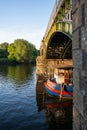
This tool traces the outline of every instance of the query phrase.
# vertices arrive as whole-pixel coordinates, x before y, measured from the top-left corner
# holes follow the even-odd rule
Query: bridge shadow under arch
[[[72,37],[68,34],[67,34],[63,32],[57,31],[53,33],[49,40],[47,48],[46,59],[72,59]]]

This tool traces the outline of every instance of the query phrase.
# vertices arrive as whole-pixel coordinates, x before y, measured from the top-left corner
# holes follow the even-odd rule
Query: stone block
[[[83,117],[85,116],[83,116],[79,113],[77,108],[73,107],[73,130],[87,130],[87,120]]]
[[[72,36],[73,37],[71,38],[75,40],[72,40],[72,49],[76,49],[80,48],[81,44],[81,40],[80,35],[81,37],[81,33],[80,29],[79,29],[75,31]]]
[[[84,52],[87,52],[87,26],[83,27],[81,29],[81,48],[86,51]]]
[[[74,31],[79,28],[79,27],[84,26],[85,18],[84,14],[85,16],[84,11],[84,7],[86,6],[82,5],[80,6],[82,7],[78,7],[78,8],[74,14],[73,15],[73,31]]]
[[[82,50],[80,49],[76,49],[72,51],[73,55],[73,64],[74,68],[82,69]]]
[[[74,88],[74,100],[73,98],[74,105],[78,110],[78,112],[82,115],[84,115],[84,102],[82,93],[79,91],[75,89],[77,88]]]
[[[80,70],[78,69],[73,69],[73,80],[74,88],[76,88],[75,92],[76,90],[80,91],[80,84],[81,86],[80,81]]]
[[[72,0],[72,12],[75,13],[75,12],[81,5],[85,4],[85,6],[87,2],[84,0]]]
[[[83,70],[87,71],[87,51],[86,53],[83,49],[82,58],[82,66]]]
[[[84,4],[86,4],[86,0],[79,0],[81,5]]]
[[[81,126],[80,130],[87,130],[87,119],[85,119],[82,115],[81,118],[81,125],[79,126]]]
[[[78,8],[80,4],[79,0],[72,0],[72,12],[74,13]]]
[[[84,116],[86,119],[87,121],[87,99],[85,102],[84,112]]]
[[[83,96],[86,96],[87,94],[87,86],[86,88],[87,84],[87,73],[83,70],[81,70],[80,85],[80,91],[82,92]]]
[[[73,130],[80,130],[80,123],[81,125],[80,118],[80,114],[76,108],[74,106],[73,109]]]

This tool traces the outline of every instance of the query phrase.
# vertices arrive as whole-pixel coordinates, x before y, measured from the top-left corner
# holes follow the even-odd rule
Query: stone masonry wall
[[[73,57],[73,64],[74,68],[73,73],[74,92],[74,96],[73,103],[74,103],[73,110],[73,130],[87,130],[87,0],[72,0],[73,5],[72,6],[73,24],[73,43],[72,47]]]

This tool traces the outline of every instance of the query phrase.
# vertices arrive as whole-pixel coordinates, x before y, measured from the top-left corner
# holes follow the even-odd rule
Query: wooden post
[[[62,97],[62,93],[64,89],[64,83],[62,83],[61,86],[60,96],[60,100]]]

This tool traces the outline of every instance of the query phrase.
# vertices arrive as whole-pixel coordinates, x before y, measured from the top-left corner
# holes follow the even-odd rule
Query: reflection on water
[[[37,114],[36,98],[35,99],[36,94],[35,90],[36,84],[36,76],[35,78],[36,72],[36,68],[35,66],[27,65],[16,65],[9,66],[5,65],[1,66],[0,64],[0,130],[30,130],[34,128],[35,126],[35,125],[38,126],[39,127],[38,123],[37,125],[36,124],[39,120],[38,121],[34,119],[36,118],[38,119],[38,116],[41,116]]]
[[[54,102],[49,103],[49,102],[50,101],[46,102],[44,107],[46,115],[47,123],[49,127],[49,129],[55,128],[59,129],[57,128],[64,130],[72,130],[72,102],[70,101]]]
[[[32,67],[30,65],[26,65],[26,68],[25,65],[20,65],[22,66],[16,65],[18,66],[8,66],[8,77],[15,80],[17,84],[20,84],[26,81],[30,74],[31,77],[32,75]]]
[[[72,130],[71,121],[72,123],[72,104],[73,103],[69,104],[66,102],[62,103],[55,99],[51,99],[47,98],[46,97],[43,84],[44,83],[40,82],[36,84],[36,68],[35,66],[27,65],[11,65],[13,66],[5,65],[0,65],[0,130],[57,130],[58,128],[61,130],[63,126],[67,129],[63,129],[65,130]]]
[[[48,130],[58,130],[56,129],[65,130],[72,130],[72,100],[64,100],[64,99],[60,101],[59,102],[58,98],[45,97],[47,96],[45,95],[44,90],[42,84],[41,86],[37,86],[37,103],[38,109],[39,111],[44,110],[46,118],[46,122],[48,127]],[[42,91],[42,95],[41,93]]]
[[[15,79],[21,81],[21,80],[25,80],[28,76],[29,75],[31,75],[33,70],[33,69],[32,65],[26,64],[27,65],[22,64],[20,65],[0,65],[0,75],[6,76],[7,74],[10,78]]]
[[[45,90],[42,82],[37,83],[39,82],[37,82],[36,89],[36,98],[38,110],[40,113],[41,109],[42,111],[44,107],[44,96],[45,92],[44,94]]]
[[[32,80],[33,77],[36,81],[35,77],[36,79],[35,74],[33,76],[33,71],[34,67],[31,65],[26,64],[28,65],[21,64],[23,65],[2,65],[4,66],[0,65],[0,74],[1,76],[0,77],[4,77],[2,78],[4,82],[4,78],[8,78],[7,81],[10,81],[12,84],[12,86],[19,87],[20,86],[21,87],[25,85],[25,83],[26,85],[29,80]]]

